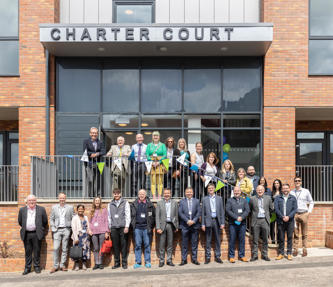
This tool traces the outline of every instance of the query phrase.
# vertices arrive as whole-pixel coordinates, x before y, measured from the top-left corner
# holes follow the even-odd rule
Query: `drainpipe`
[[[50,153],[50,108],[49,89],[49,52],[46,48],[46,147],[45,151],[46,155],[49,155]]]

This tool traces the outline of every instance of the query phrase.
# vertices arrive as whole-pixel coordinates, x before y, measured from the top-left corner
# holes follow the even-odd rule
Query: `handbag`
[[[112,242],[109,238],[108,240],[104,240],[104,241],[100,250],[100,255],[103,254],[109,254],[111,251],[112,246]]]
[[[70,253],[69,255],[72,260],[76,261],[82,259],[83,255],[83,251],[82,247],[78,246],[79,245],[75,245],[70,248]]]

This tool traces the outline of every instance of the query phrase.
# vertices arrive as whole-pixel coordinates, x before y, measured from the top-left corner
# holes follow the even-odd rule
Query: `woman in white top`
[[[201,142],[197,142],[195,146],[196,151],[195,152],[191,154],[191,166],[196,165],[199,170],[204,162],[204,158],[202,153],[203,149],[203,146]],[[203,184],[199,177],[199,176],[197,172],[193,171],[191,175],[192,186],[194,191],[194,196],[195,198],[199,198],[199,195],[202,194],[203,186]]]
[[[205,176],[209,176],[213,178],[218,175],[218,169],[216,165],[217,165],[219,161],[215,153],[211,152],[212,153],[209,153],[206,159],[206,162],[201,166],[201,170],[200,175],[202,181],[205,182],[206,180]]]

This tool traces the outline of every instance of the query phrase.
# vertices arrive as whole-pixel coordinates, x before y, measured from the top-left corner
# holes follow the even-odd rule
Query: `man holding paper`
[[[248,260],[245,256],[245,245],[246,223],[246,219],[250,211],[249,206],[247,200],[241,197],[241,190],[239,186],[235,186],[233,191],[234,197],[229,198],[226,204],[226,212],[229,218],[229,260],[231,263],[235,263],[235,243],[238,236],[239,248],[238,254],[239,256],[239,260],[244,262],[248,262]]]

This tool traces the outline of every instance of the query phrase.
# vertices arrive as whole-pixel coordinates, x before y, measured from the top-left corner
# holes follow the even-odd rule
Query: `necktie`
[[[192,201],[190,198],[188,202],[189,202],[189,211],[190,213],[189,212],[190,218],[191,221],[192,217]]]
[[[142,146],[143,145],[139,144],[138,154],[137,161],[140,162],[141,160],[141,150]]]

